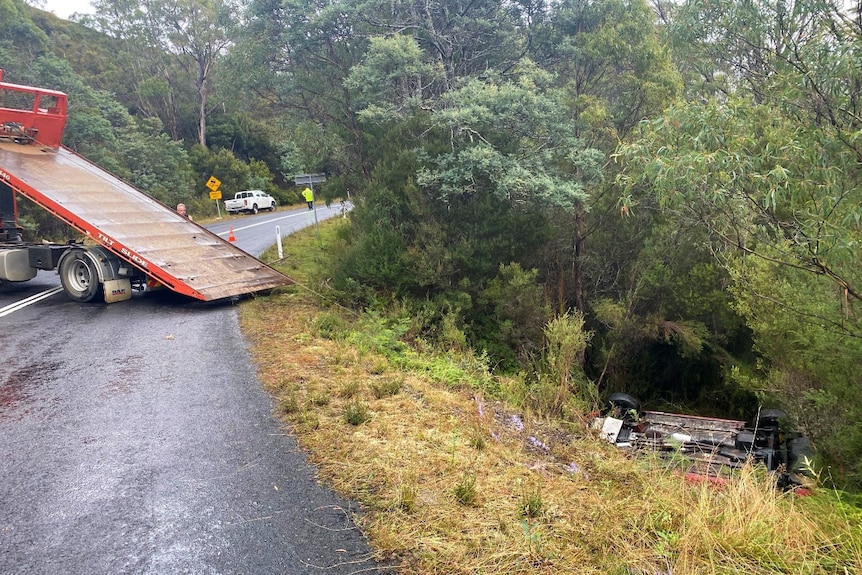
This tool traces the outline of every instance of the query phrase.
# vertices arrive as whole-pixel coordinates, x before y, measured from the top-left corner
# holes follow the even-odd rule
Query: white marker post
[[[279,260],[283,259],[283,252],[282,239],[280,230],[280,226],[276,225],[277,247],[277,251]]]

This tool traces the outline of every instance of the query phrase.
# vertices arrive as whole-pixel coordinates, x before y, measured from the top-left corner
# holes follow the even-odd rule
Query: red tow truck
[[[4,82],[0,69],[0,282],[23,282],[34,278],[39,270],[57,270],[63,289],[73,300],[84,302],[103,300],[108,303],[130,299],[133,291],[163,286],[183,295],[205,301],[235,297],[292,283],[290,279],[245,252],[61,145],[68,109],[66,93]],[[18,221],[17,198],[20,194],[83,234],[83,241],[61,244],[25,242]]]

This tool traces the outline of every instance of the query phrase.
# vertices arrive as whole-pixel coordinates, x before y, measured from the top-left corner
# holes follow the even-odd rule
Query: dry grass
[[[326,482],[338,492],[361,503],[366,511],[359,521],[381,558],[397,558],[400,574],[672,574],[677,575],[749,573],[862,573],[862,529],[852,509],[840,509],[819,498],[798,499],[773,488],[768,477],[749,467],[726,487],[690,484],[661,465],[642,459],[632,459],[577,427],[569,428],[518,412],[468,386],[441,383],[426,374],[396,369],[391,358],[348,342],[352,330],[368,329],[353,315],[321,307],[318,298],[293,287],[282,293],[243,304],[242,327],[252,343],[262,379],[280,404],[282,414]],[[347,414],[359,404],[367,410],[360,422],[351,421]]]

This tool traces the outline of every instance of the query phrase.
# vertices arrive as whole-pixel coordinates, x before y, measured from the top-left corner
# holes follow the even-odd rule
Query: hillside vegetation
[[[313,231],[291,238],[283,266],[301,285],[242,305],[242,327],[251,340],[262,378],[276,399],[277,408],[327,484],[364,506],[358,520],[379,558],[400,574],[616,574],[623,575],[764,574],[852,574],[862,570],[862,511],[849,496],[822,486],[805,498],[775,488],[773,478],[754,466],[746,466],[725,486],[686,481],[686,459],[664,460],[644,454],[629,458],[579,422],[551,420],[515,400],[525,382],[516,377],[493,377],[482,359],[467,352],[440,353],[415,340],[405,342],[396,335],[404,316],[353,312],[332,304],[323,274],[335,248],[333,223],[327,223],[321,241]]]
[[[578,422],[612,392],[626,391],[650,407],[751,420],[758,408],[780,407],[817,448],[818,464],[841,489],[862,489],[862,336],[860,247],[862,243],[862,66],[862,5],[788,1],[692,0],[670,3],[633,0],[359,2],[352,0],[152,0],[144,4],[123,0],[95,0],[96,13],[73,23],[58,20],[16,0],[0,0],[0,62],[8,81],[65,90],[71,101],[65,144],[171,206],[182,200],[199,219],[215,214],[204,182],[215,175],[227,195],[242,189],[264,189],[286,204],[299,200],[295,174],[326,173],[318,199],[351,198],[355,206],[327,274],[333,299],[359,312],[399,309],[398,338],[481,359],[493,377],[520,379],[512,397],[548,420]],[[67,234],[39,211],[28,210],[23,219],[34,239]]]

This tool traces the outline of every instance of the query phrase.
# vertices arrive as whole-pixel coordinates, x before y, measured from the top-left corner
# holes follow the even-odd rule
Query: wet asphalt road
[[[230,229],[233,229],[238,246],[249,253],[258,256],[265,250],[276,243],[279,236],[283,238],[293,232],[332,217],[338,217],[343,214],[341,204],[335,203],[328,207],[319,203],[313,211],[305,208],[291,209],[282,208],[275,212],[261,212],[255,216],[249,216],[227,217],[220,221],[205,226],[210,230],[224,239],[228,238]],[[344,208],[350,210],[353,204],[347,203]]]
[[[59,294],[0,319],[0,574],[307,574],[392,573],[372,562],[368,545],[351,520],[358,508],[319,485],[293,440],[272,414],[272,402],[259,383],[238,326],[236,307],[204,304],[152,294],[111,305],[78,304]],[[45,289],[56,284],[56,276],[41,274],[26,289]],[[16,296],[14,289],[1,293],[0,306]]]

